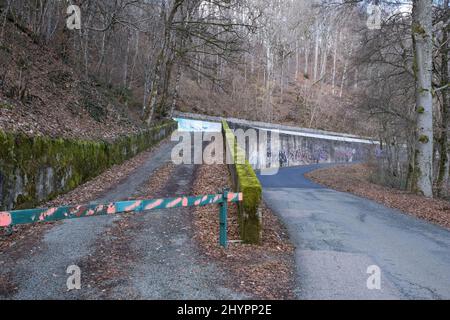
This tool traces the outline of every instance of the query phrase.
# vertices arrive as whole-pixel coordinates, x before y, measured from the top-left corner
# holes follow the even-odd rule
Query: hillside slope
[[[132,113],[128,108],[119,102],[120,95],[112,89],[98,83],[86,77],[80,72],[83,68],[64,61],[57,52],[34,39],[27,30],[8,21],[5,30],[4,40],[0,44],[0,129],[5,131],[22,132],[28,135],[44,135],[54,137],[67,137],[89,139],[111,140],[120,135],[128,134],[138,131],[141,126],[137,115]]]
[[[290,74],[283,90],[283,96],[279,86],[275,84],[270,98],[257,77],[245,79],[239,79],[224,85],[224,89],[218,89],[205,81],[200,84],[193,77],[185,76],[182,82],[178,111],[205,114],[213,116],[223,116],[295,126],[367,136],[372,136],[375,132],[373,128],[359,112],[352,101],[353,96],[351,90],[344,89],[341,97],[338,86],[334,88],[329,84],[323,81],[314,81],[300,74],[296,79],[294,74]]]

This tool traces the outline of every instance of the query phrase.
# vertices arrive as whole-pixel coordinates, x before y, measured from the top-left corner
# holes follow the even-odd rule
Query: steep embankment
[[[11,132],[20,132],[30,135],[41,135],[56,137],[111,140],[120,135],[136,133],[141,125],[132,120],[134,116],[127,107],[119,103],[120,94],[108,86],[97,83],[83,74],[84,66],[72,65],[64,54],[64,49],[56,51],[36,40],[27,30],[8,21],[6,26],[3,40],[0,45],[0,130]]]

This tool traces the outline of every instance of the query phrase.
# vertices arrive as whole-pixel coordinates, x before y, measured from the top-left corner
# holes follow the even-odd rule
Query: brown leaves
[[[238,242],[230,242],[227,251],[218,245],[219,231],[218,209],[216,206],[196,207],[194,213],[196,218],[194,223],[196,238],[206,255],[215,259],[231,279],[230,284],[237,289],[262,299],[288,299],[293,298],[293,284],[294,272],[293,247],[289,240],[285,229],[275,215],[263,203],[263,242],[261,246],[242,244]],[[221,188],[230,186],[229,175],[226,165],[204,165],[199,169],[194,188],[196,194],[216,193]],[[239,230],[237,220],[237,208],[235,204],[231,204],[228,211],[228,240],[239,240]]]
[[[12,281],[13,277],[11,274],[0,274],[0,297],[7,298],[13,295],[17,290],[18,289],[15,283]]]
[[[86,279],[90,287],[100,289],[104,298],[108,298],[108,291],[120,282],[127,274],[132,266],[140,259],[140,255],[132,247],[133,240],[137,233],[143,226],[135,217],[137,213],[130,213],[124,215],[117,221],[99,238],[103,239],[97,243],[94,253],[83,259],[81,264],[83,269],[87,274]],[[141,198],[146,198],[157,197],[164,189],[175,167],[170,161],[156,170],[152,175],[141,192]]]
[[[42,135],[57,137],[112,140],[121,135],[128,135],[139,130],[139,126],[131,121],[132,117],[138,118],[126,107],[122,106],[112,94],[106,89],[96,86],[94,82],[89,80],[83,80],[84,76],[69,64],[65,63],[57,52],[48,47],[36,44],[29,37],[18,30],[7,22],[5,40],[0,47],[0,69],[3,76],[0,91],[0,129],[7,131],[20,132],[30,135]],[[97,121],[90,111],[91,108],[107,113],[101,122]],[[23,95],[18,94],[23,91]]]
[[[316,182],[340,191],[349,192],[375,201],[391,208],[397,209],[409,214],[445,227],[450,229],[450,202],[438,199],[431,199],[403,191],[382,186],[370,182],[369,178],[374,169],[369,164],[357,164],[349,166],[339,166],[331,168],[321,169],[308,174],[306,176]]]
[[[41,207],[45,207],[82,204],[87,203],[99,197],[121,181],[137,168],[142,165],[152,152],[158,149],[158,146],[155,146],[152,151],[144,152],[131,159],[126,161],[120,165],[115,165],[100,175],[88,182],[65,194],[59,196],[53,200],[41,205]],[[9,236],[2,234],[0,229],[0,252],[10,247],[14,246],[14,251],[20,252],[22,246],[28,247],[28,242],[32,245],[31,239],[39,239],[45,231],[52,227],[55,223],[37,224],[14,226],[15,232]]]

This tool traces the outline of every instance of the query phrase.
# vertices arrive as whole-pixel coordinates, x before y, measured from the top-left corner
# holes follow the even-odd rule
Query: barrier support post
[[[223,200],[220,205],[220,224],[219,237],[219,241],[220,245],[224,248],[227,248],[228,243],[227,238],[227,214],[228,202],[227,200],[229,191],[228,189],[224,189],[222,193],[222,200]]]

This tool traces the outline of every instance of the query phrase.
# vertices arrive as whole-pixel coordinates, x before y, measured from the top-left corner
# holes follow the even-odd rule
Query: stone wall
[[[142,132],[133,136],[122,137],[111,143],[100,141],[87,141],[68,139],[54,139],[47,137],[29,137],[22,134],[7,133],[0,131],[0,210],[6,210],[32,208],[43,202],[51,199],[58,195],[69,191],[98,175],[113,165],[119,164],[152,146],[172,133],[176,128],[176,122],[170,122]]]
[[[331,136],[320,134],[313,134],[298,132],[277,131],[279,139],[279,148],[278,152],[274,151],[270,149],[270,140],[272,136],[272,131],[258,128],[257,130],[265,131],[268,137],[268,148],[266,158],[264,162],[267,168],[274,160],[281,167],[315,164],[320,163],[345,163],[365,161],[374,156],[377,143],[372,141],[350,137],[345,137]],[[261,161],[258,157],[265,153],[260,152],[251,154],[247,143],[245,147],[246,153],[246,157],[255,169],[261,169]],[[256,128],[230,123],[230,127],[234,130],[242,129],[244,130]]]

